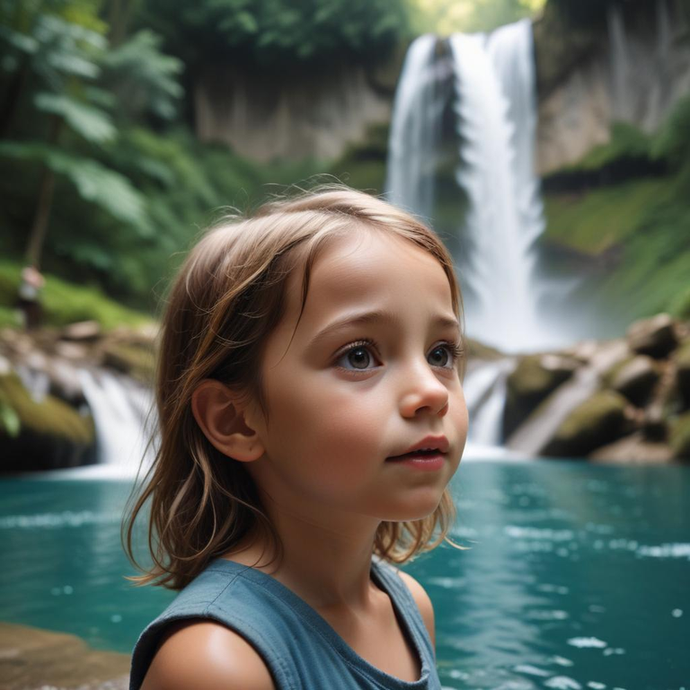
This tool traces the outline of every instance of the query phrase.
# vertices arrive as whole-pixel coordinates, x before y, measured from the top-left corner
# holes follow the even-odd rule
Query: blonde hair
[[[307,297],[311,271],[319,252],[336,237],[361,230],[378,231],[404,238],[436,257],[448,277],[455,314],[462,320],[462,300],[451,257],[439,238],[419,220],[379,198],[338,185],[328,185],[294,197],[267,202],[250,217],[232,216],[207,232],[188,255],[171,288],[163,318],[155,387],[160,444],[141,491],[123,524],[123,545],[132,563],[145,575],[127,578],[139,585],[153,584],[175,590],[183,588],[215,558],[229,551],[255,528],[263,528],[279,547],[277,536],[261,506],[258,493],[243,463],[229,461],[208,441],[192,415],[191,404],[192,394],[203,379],[213,378],[256,399],[267,414],[260,373],[262,345],[283,317],[286,279],[295,271],[302,271],[302,311]],[[435,512],[423,519],[404,522],[382,522],[376,534],[374,552],[389,562],[402,563],[444,541],[455,518],[455,507],[447,488]],[[148,571],[137,564],[132,547],[133,524],[147,500],[152,499],[148,533],[148,548],[154,563]],[[461,358],[459,377],[464,376],[464,362]]]

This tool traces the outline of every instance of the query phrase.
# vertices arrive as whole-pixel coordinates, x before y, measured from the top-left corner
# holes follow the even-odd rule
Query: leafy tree
[[[410,36],[407,8],[402,0],[201,0],[192,3],[185,0],[144,0],[139,20],[165,37],[167,50],[180,57],[192,68],[214,59],[247,59],[252,63],[265,66],[283,67],[292,63],[318,65],[337,59],[357,59],[371,61],[385,56],[402,38]]]
[[[100,2],[93,0],[57,0],[19,4],[3,0],[0,6],[0,38],[9,57],[2,62],[11,98],[0,118],[8,132],[23,88],[31,91],[31,107],[47,125],[43,139],[22,139],[0,141],[0,156],[38,165],[41,171],[38,194],[26,252],[26,261],[39,266],[53,202],[57,175],[70,181],[84,200],[95,204],[119,223],[132,229],[141,237],[150,237],[153,231],[144,197],[127,178],[107,165],[104,153],[117,140],[117,130],[111,111],[118,98],[128,106],[119,109],[119,119],[150,114],[169,120],[175,113],[175,101],[183,95],[175,76],[182,70],[179,61],[161,54],[158,49],[160,38],[143,30],[110,51],[104,35],[108,28],[98,17]]]

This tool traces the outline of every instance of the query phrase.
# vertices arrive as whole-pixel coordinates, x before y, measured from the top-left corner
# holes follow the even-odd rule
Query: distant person
[[[458,467],[467,437],[468,417],[461,383],[464,367],[461,297],[451,257],[435,234],[415,218],[377,198],[338,186],[263,205],[253,217],[228,221],[206,234],[188,256],[171,290],[164,319],[157,384],[160,443],[151,472],[128,519],[126,549],[134,564],[133,524],[142,507],[150,505],[152,567],[134,581],[181,590],[172,604],[143,630],[133,650],[130,690],[292,689],[329,690],[403,688],[441,690],[435,662],[433,607],[421,584],[395,567],[443,541],[456,514],[447,486]]]
[[[42,323],[43,311],[41,303],[41,291],[45,283],[45,279],[34,264],[22,268],[20,279],[20,284],[18,290],[18,297],[14,305],[19,309],[24,328],[28,330],[38,327]]]

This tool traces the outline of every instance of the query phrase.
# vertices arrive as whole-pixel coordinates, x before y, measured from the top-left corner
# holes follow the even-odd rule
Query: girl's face
[[[444,489],[459,465],[467,435],[468,415],[452,347],[459,345],[460,331],[452,306],[451,290],[443,268],[434,257],[405,239],[371,231],[335,241],[315,261],[303,315],[296,327],[300,308],[301,276],[291,276],[288,286],[286,315],[267,341],[263,361],[263,383],[269,414],[268,421],[254,408],[252,425],[265,448],[263,456],[248,466],[256,482],[274,505],[305,517],[367,517],[379,520],[410,520],[425,517],[436,509]],[[415,464],[389,460],[424,442],[430,435],[448,446],[440,461]]]

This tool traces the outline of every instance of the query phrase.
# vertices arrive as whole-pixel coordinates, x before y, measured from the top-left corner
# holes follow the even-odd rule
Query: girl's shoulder
[[[182,620],[170,626],[163,638],[141,686],[141,690],[215,690],[220,687],[248,690],[276,690],[271,674],[260,655],[241,635],[214,621],[194,620]]]

